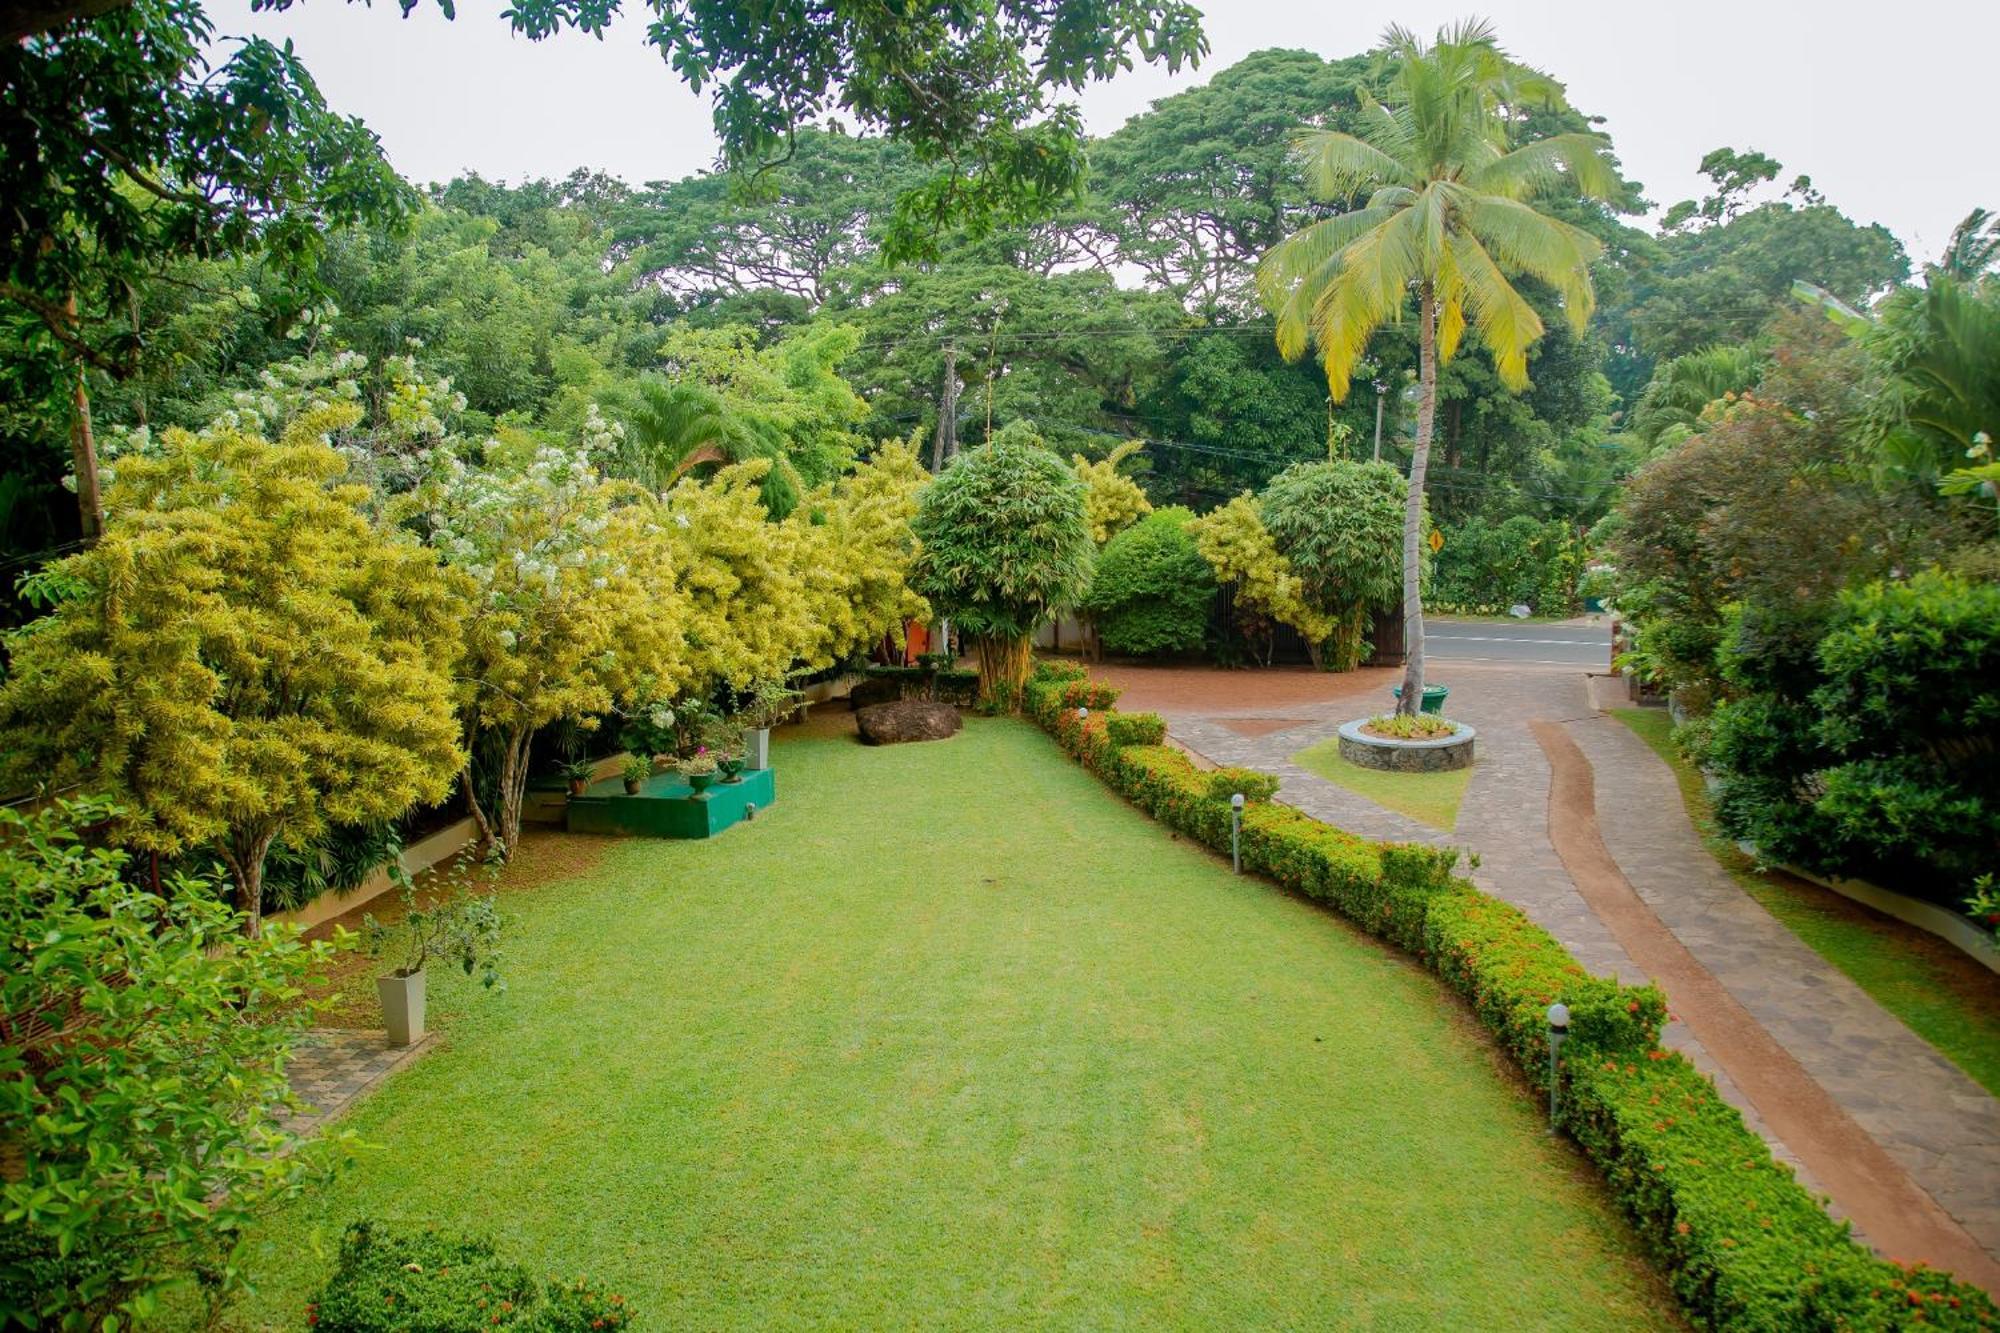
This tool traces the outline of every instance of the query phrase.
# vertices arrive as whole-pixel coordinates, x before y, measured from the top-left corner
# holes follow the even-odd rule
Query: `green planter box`
[[[1446,698],[1449,692],[1449,687],[1438,685],[1425,685],[1420,709],[1423,713],[1441,716]],[[1392,695],[1400,702],[1402,690],[1401,686],[1392,687]]]
[[[677,773],[656,774],[644,782],[638,795],[626,795],[621,780],[610,779],[590,785],[584,796],[569,798],[565,823],[569,832],[626,836],[673,838],[710,838],[746,818],[747,806],[765,810],[776,800],[774,770],[766,769],[743,772],[740,783],[718,783],[697,794]]]

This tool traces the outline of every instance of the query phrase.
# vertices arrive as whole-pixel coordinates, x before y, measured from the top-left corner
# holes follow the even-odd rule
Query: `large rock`
[[[858,730],[864,743],[874,745],[945,739],[956,733],[962,725],[957,708],[945,703],[921,699],[909,699],[862,708],[856,715]]]

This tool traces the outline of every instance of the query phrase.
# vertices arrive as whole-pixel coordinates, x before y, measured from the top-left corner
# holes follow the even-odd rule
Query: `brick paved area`
[[[307,1104],[308,1109],[290,1118],[286,1127],[303,1138],[343,1112],[379,1085],[388,1075],[420,1058],[436,1040],[433,1032],[409,1047],[388,1048],[384,1032],[352,1029],[314,1029],[295,1050],[288,1066],[292,1090]]]

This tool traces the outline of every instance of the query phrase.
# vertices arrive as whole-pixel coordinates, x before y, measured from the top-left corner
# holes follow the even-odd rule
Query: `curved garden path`
[[[1332,734],[1340,722],[1382,706],[1398,674],[1374,669],[1334,678],[1301,671],[1243,672],[1107,667],[1100,672],[1128,691],[1120,706],[1164,713],[1173,740],[1215,764],[1247,764],[1282,776],[1279,800],[1369,836],[1460,845],[1481,856],[1474,880],[1524,909],[1594,971],[1661,983],[1675,1016],[1665,1039],[1701,1067],[1773,1147],[1880,1251],[1899,1260],[1923,1260],[2000,1290],[2000,1104],[1746,895],[1712,858],[1689,822],[1671,770],[1620,722],[1596,711],[1586,677],[1573,669],[1454,662],[1435,666],[1433,675],[1452,686],[1451,712],[1479,728],[1480,761],[1449,835],[1391,811],[1298,767],[1291,756]]]

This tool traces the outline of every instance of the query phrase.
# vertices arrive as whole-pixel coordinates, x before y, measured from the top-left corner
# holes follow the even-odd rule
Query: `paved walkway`
[[[285,1128],[302,1139],[347,1110],[390,1075],[421,1057],[433,1044],[436,1033],[428,1034],[411,1046],[399,1048],[386,1047],[384,1032],[353,1029],[316,1029],[309,1032],[294,1051],[287,1067],[293,1092],[308,1106],[306,1110],[287,1119]]]
[[[1328,686],[1317,699],[1301,681],[1277,681],[1279,699],[1261,707],[1245,673],[1228,673],[1229,695],[1124,678],[1134,707],[1157,707],[1180,744],[1218,763],[1251,765],[1281,775],[1279,799],[1330,822],[1373,837],[1460,845],[1481,855],[1474,881],[1525,910],[1594,971],[1636,981],[1649,976],[1573,877],[1550,830],[1551,762],[1529,723],[1548,722],[1580,752],[1584,776],[1596,778],[1595,816],[1612,875],[1636,897],[1630,908],[1660,926],[1657,938],[1625,927],[1625,936],[1664,977],[1673,975],[1646,941],[1665,939],[1716,985],[1719,1007],[1747,1017],[1752,1032],[1705,1020],[1715,1053],[1681,1020],[1670,1024],[1664,1040],[1698,1064],[1812,1190],[1834,1193],[1834,1212],[1876,1222],[1881,1247],[1901,1259],[1930,1258],[1990,1287],[2000,1286],[2000,1102],[1994,1099],[1777,922],[1717,866],[1691,827],[1671,771],[1623,725],[1596,712],[1586,678],[1574,671],[1450,663],[1433,674],[1453,688],[1449,711],[1479,729],[1480,758],[1451,835],[1423,826],[1299,768],[1290,756],[1333,733],[1340,722],[1382,706],[1389,678]],[[1881,1153],[1874,1186],[1856,1179],[1859,1151],[1837,1152],[1838,1137],[1811,1132],[1798,1112],[1811,1099],[1780,1096],[1774,1069],[1792,1062],[1826,1099],[1824,1118],[1849,1119]],[[1726,1067],[1730,1060],[1796,1142],[1777,1132]],[[1699,986],[1668,986],[1675,1010],[1702,1003]],[[1760,1037],[1779,1048],[1776,1060],[1749,1057]],[[1912,1250],[1915,1235],[1936,1255]]]

